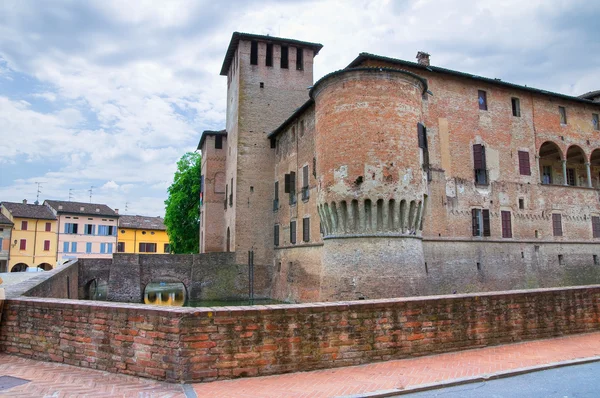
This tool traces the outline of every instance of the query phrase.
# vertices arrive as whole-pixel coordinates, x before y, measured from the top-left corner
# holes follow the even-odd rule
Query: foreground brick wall
[[[585,287],[430,297],[280,306],[209,308],[160,308],[151,306],[50,299],[24,298],[7,300],[0,329],[0,350],[16,355],[168,381],[201,381],[336,367],[547,337],[600,330],[600,285]]]

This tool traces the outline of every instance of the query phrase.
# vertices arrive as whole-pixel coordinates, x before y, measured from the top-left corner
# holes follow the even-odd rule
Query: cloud
[[[113,181],[112,180],[107,182],[102,186],[102,190],[103,189],[117,190],[119,187],[119,185]]]

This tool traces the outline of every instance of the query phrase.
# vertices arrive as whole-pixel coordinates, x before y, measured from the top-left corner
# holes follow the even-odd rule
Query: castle
[[[274,298],[299,302],[343,300],[600,283],[600,90],[576,98],[430,65],[430,55],[419,51],[416,63],[361,52],[345,69],[330,73],[313,84],[313,62],[322,44],[235,32],[227,50],[220,74],[227,77],[227,119],[224,131],[204,131],[198,147],[202,151],[200,252],[234,252],[238,264],[247,263],[250,250],[265,293]]]

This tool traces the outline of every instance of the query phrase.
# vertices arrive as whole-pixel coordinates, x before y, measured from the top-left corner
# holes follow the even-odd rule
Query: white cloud
[[[102,186],[102,189],[106,189],[115,190],[119,189],[119,185],[112,180],[107,182]]]

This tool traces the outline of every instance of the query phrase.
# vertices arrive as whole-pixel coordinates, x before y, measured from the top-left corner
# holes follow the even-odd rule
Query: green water
[[[288,303],[271,299],[257,299],[253,300],[205,300],[193,301],[189,300],[185,305],[187,307],[213,307],[236,306],[248,306],[257,305],[280,304],[290,304]]]

